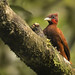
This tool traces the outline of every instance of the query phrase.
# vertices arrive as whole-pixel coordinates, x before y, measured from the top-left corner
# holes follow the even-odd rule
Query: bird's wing
[[[58,27],[57,30],[59,34],[59,36],[63,45],[64,45],[64,50],[68,58],[69,61],[70,59],[70,51],[66,40],[62,32]]]

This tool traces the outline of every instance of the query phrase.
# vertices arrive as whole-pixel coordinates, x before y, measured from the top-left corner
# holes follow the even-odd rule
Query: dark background
[[[38,22],[43,30],[48,24],[45,20],[44,22],[44,19],[48,14],[53,13],[58,13],[59,17],[58,27],[61,29],[68,43],[69,47],[71,51],[71,58],[72,66],[75,67],[75,0],[8,0],[9,2],[10,7],[22,18],[30,25],[31,25],[36,22]],[[0,75],[35,75],[37,74],[28,67],[21,61],[20,60],[10,49],[7,45],[6,46],[0,38]]]

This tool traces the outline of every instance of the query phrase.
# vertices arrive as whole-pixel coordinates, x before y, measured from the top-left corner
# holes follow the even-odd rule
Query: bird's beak
[[[50,21],[51,21],[51,18],[48,17],[43,20]]]

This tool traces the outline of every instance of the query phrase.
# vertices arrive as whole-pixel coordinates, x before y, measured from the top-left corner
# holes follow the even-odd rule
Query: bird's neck
[[[51,25],[57,26],[57,24],[55,24],[50,21],[48,22],[50,26]]]
[[[57,24],[50,24],[47,26],[53,26],[57,27]]]
[[[48,21],[49,25],[50,25],[54,24],[50,21]]]

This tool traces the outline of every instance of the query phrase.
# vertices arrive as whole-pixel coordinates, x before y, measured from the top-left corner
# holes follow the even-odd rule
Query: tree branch
[[[0,2],[0,36],[2,40],[3,40],[5,44],[7,44],[14,53],[26,64],[31,68],[39,75],[73,75],[75,74],[70,65],[71,64],[66,63],[63,58],[58,52],[50,43],[47,39],[48,38],[44,38],[39,36],[34,32],[32,30],[27,24],[24,20],[22,20],[16,13],[15,15],[14,11],[2,0]]]

